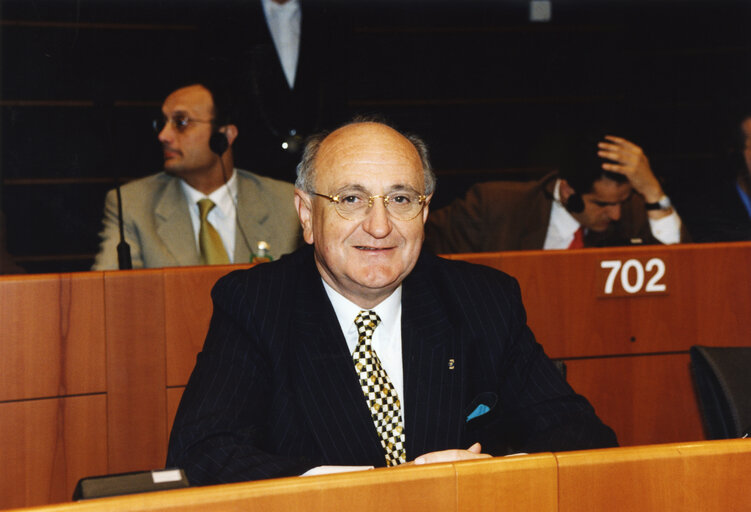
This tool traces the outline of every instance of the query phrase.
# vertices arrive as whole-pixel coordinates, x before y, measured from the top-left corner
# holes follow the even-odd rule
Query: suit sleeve
[[[314,465],[300,457],[288,457],[264,451],[270,398],[272,391],[271,363],[265,355],[257,333],[252,331],[253,320],[244,321],[237,316],[244,303],[242,295],[248,292],[239,286],[227,286],[227,278],[217,284],[212,292],[214,311],[205,343],[183,395],[173,426],[168,449],[167,465],[183,468],[192,485],[206,485],[303,474]]]
[[[108,192],[105,199],[104,215],[102,225],[102,229],[99,235],[100,239],[99,249],[91,270],[117,270],[119,266],[117,248],[120,240],[117,201],[116,191],[113,189]],[[130,247],[133,268],[143,268],[143,262],[139,243],[133,226],[133,222],[126,217],[124,221],[124,236]]]

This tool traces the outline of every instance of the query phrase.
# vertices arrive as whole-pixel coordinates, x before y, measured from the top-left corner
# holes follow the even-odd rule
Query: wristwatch
[[[664,195],[656,202],[652,203],[645,203],[645,210],[649,211],[656,210],[667,210],[671,208],[672,204],[668,196]]]

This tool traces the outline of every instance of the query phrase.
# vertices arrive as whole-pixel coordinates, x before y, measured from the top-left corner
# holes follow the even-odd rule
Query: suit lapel
[[[177,265],[183,266],[196,265],[200,264],[200,257],[196,246],[194,233],[187,202],[179,184],[179,179],[164,174],[165,184],[161,196],[157,201],[155,212],[156,230],[166,249],[173,257]]]
[[[408,461],[427,452],[453,447],[466,448],[459,445],[463,429],[461,376],[460,345],[450,320],[450,315],[434,289],[434,278],[424,264],[426,258],[422,257],[404,284],[402,302],[402,346],[405,387],[405,430]]]
[[[292,320],[291,336],[299,371],[295,385],[300,403],[308,420],[310,429],[327,459],[343,464],[384,466],[385,462],[384,454],[355,372],[353,362],[332,306],[321,283],[321,279],[311,259],[310,269],[304,272],[296,297],[293,310],[300,313]]]

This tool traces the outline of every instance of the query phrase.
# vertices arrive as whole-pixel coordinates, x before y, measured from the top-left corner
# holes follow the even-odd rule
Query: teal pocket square
[[[468,422],[473,419],[487,413],[489,410],[490,412],[490,407],[484,404],[479,404],[474,410],[471,414],[467,416],[466,421]]]

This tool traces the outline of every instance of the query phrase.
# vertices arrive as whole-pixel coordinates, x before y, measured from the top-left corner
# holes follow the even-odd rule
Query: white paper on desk
[[[325,466],[319,466],[311,469],[299,476],[310,476],[339,473],[361,471],[367,470],[374,469],[374,466],[336,466],[332,465],[328,466],[324,465]]]

